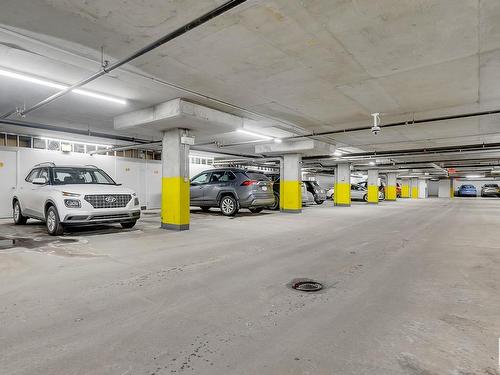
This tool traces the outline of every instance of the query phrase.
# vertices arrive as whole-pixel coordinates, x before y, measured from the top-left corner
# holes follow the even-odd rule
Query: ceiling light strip
[[[0,76],[2,76],[36,84],[41,86],[48,87],[60,90],[64,90],[71,86],[54,82],[24,74],[19,73],[7,70],[0,68]],[[112,102],[118,104],[124,105],[128,102],[126,100],[113,97],[106,95],[95,93],[87,90],[79,89],[73,89],[72,92],[80,95],[90,97],[101,100]]]

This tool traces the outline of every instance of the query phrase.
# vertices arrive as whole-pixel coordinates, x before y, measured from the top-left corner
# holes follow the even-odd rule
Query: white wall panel
[[[11,199],[13,191],[16,185],[17,163],[17,153],[14,151],[0,151],[0,218],[10,217],[12,213],[12,208]]]

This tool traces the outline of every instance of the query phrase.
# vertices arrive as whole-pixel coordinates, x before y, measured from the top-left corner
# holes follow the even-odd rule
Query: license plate
[[[263,191],[267,191],[267,187],[265,186],[263,186],[262,189]]]

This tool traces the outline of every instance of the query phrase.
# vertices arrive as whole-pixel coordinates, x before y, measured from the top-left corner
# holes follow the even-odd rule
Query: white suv
[[[25,179],[15,191],[12,199],[14,224],[25,224],[28,218],[32,218],[45,221],[48,233],[52,235],[59,235],[63,233],[64,227],[100,224],[105,223],[120,223],[123,228],[132,228],[140,217],[140,210],[139,201],[134,191],[116,184],[110,176],[100,169],[94,166],[57,166],[52,163],[44,163],[34,166]]]

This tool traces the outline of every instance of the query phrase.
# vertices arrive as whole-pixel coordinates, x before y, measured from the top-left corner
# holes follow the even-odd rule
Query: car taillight
[[[248,180],[244,181],[241,185],[242,186],[249,186],[258,184],[258,181],[254,180]]]

